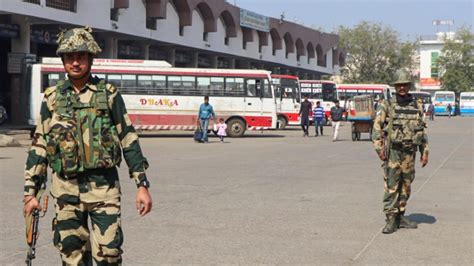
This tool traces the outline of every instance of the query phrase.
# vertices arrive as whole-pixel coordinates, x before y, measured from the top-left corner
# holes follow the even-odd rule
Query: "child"
[[[221,118],[220,117],[219,122],[217,125],[217,129],[218,129],[217,134],[219,137],[222,144],[224,141],[224,137],[226,136],[226,132],[227,126],[225,123],[223,118]]]

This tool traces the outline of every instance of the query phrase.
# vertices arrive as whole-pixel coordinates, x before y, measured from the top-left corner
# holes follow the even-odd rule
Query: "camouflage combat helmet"
[[[57,38],[58,47],[56,53],[59,57],[60,56],[65,53],[80,52],[88,52],[94,55],[102,51],[97,43],[91,33],[92,29],[89,27],[82,28],[76,28],[64,31],[58,34],[58,40]]]
[[[395,74],[395,80],[393,83],[393,85],[402,84],[410,84],[412,83],[410,74],[407,71],[403,70],[398,70]]]

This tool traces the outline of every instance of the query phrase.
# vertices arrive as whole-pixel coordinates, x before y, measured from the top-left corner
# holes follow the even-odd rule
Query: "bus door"
[[[245,109],[245,116],[250,127],[256,124],[262,125],[262,121],[258,121],[264,116],[273,118],[273,114],[267,110],[271,110],[276,111],[275,101],[274,100],[270,82],[268,79],[260,78],[246,78],[246,86]],[[272,122],[270,121],[270,127]],[[264,118],[265,120],[268,118]]]

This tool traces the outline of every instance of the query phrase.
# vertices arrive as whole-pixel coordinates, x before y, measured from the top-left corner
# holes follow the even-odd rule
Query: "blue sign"
[[[57,39],[57,35],[59,32],[59,30],[47,30],[35,29],[31,29],[30,34],[30,38],[31,42],[37,43],[50,44],[56,44]]]
[[[0,23],[0,37],[12,38],[16,38],[19,37],[19,32],[20,28],[18,25],[14,24],[8,24]]]
[[[269,17],[264,16],[244,9],[240,9],[240,26],[250,28],[261,31],[265,32],[269,32],[270,30],[270,26]]]

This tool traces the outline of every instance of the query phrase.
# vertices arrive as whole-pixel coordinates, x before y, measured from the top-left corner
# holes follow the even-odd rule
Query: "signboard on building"
[[[269,32],[270,30],[270,26],[269,17],[264,16],[244,9],[240,9],[240,26],[243,27],[251,28],[257,30],[265,32]]]
[[[31,29],[30,34],[31,42],[38,43],[47,44],[51,44],[56,45],[57,37],[59,30],[51,30],[35,29]]]
[[[441,84],[440,80],[433,78],[420,78],[420,85],[424,87],[431,87],[429,86],[435,87],[439,87]]]
[[[26,65],[24,64],[32,63],[36,62],[36,55],[34,54],[22,53],[8,53],[8,57],[7,72],[10,74],[21,74],[24,66]]]
[[[8,24],[0,23],[0,37],[13,38],[17,38],[19,35],[19,26],[15,24]]]

